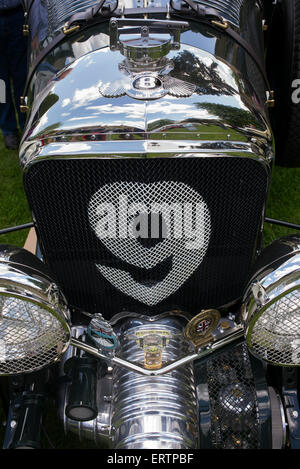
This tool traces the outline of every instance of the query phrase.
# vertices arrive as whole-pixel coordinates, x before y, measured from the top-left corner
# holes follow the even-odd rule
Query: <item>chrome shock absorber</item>
[[[113,409],[112,425],[114,436],[114,447],[128,449],[186,449],[197,448],[198,425],[197,420],[197,404],[195,392],[193,369],[192,365],[176,369],[169,374],[158,376],[146,376],[115,366],[113,378],[114,385],[113,396]],[[184,339],[183,332],[184,325],[175,316],[151,322],[144,319],[131,319],[122,324],[119,330],[120,349],[119,353],[127,360],[140,363],[150,370],[159,368],[161,364],[175,360],[187,352],[188,346]]]

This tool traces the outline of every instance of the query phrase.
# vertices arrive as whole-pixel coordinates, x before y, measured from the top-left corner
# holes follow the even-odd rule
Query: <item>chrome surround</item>
[[[0,245],[0,296],[11,297],[36,305],[49,312],[61,325],[66,334],[66,342],[54,361],[57,361],[63,354],[69,346],[71,335],[69,324],[70,318],[66,300],[55,283],[51,279],[45,271],[42,264],[37,257],[24,249],[8,245]]]
[[[300,236],[295,235],[280,239],[274,242],[270,249],[274,249],[274,260],[263,267],[254,275],[247,288],[243,300],[241,310],[241,315],[242,321],[245,327],[245,338],[248,346],[252,354],[263,360],[270,362],[266,358],[255,353],[251,344],[251,333],[256,322],[270,306],[293,291],[300,289]],[[276,252],[280,247],[284,247],[288,250],[286,254],[276,256]],[[300,364],[288,364],[285,366],[299,366]],[[280,364],[282,367],[286,364]]]
[[[273,159],[272,136],[264,104],[253,100],[253,92],[243,73],[237,74],[235,69],[223,59],[192,45],[183,43],[180,50],[171,50],[166,57],[142,66],[127,59],[118,51],[112,52],[108,45],[87,54],[74,61],[51,80],[39,85],[40,91],[32,104],[20,150],[20,163],[26,171],[31,165],[43,160],[66,158],[128,158],[166,157],[170,158],[227,156],[253,158],[265,165],[270,173]],[[128,95],[110,98],[102,97],[98,87],[113,86],[112,76],[119,87],[128,82],[128,70],[133,75],[146,72],[155,74],[160,60],[164,60],[162,73],[178,82],[179,97],[168,95],[150,101],[137,99]],[[184,68],[185,54],[201,65],[208,80],[202,85],[200,76],[193,77],[188,69],[180,74],[172,72],[175,63]],[[234,114],[243,113],[244,121],[239,127],[221,115],[217,116],[212,109],[223,109],[225,105]],[[191,96],[180,95],[180,83],[188,85]],[[200,39],[202,34],[193,33]],[[213,74],[208,65],[213,65]]]
[[[65,137],[63,143],[50,141],[44,146],[37,144],[34,156],[28,159],[28,165],[25,170],[34,163],[44,160],[71,159],[86,158],[90,159],[115,158],[152,158],[154,155],[160,158],[219,157],[244,157],[254,159],[262,163],[266,163],[266,158],[259,152],[256,153],[257,148],[252,144],[237,142],[220,141],[216,142],[206,141],[174,141],[170,140],[160,141],[153,140],[118,142],[113,141],[99,142],[83,142],[79,140],[75,142],[68,142],[68,137]]]

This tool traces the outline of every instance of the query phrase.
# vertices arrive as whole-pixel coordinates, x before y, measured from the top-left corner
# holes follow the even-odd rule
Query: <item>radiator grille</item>
[[[30,168],[24,177],[25,187],[30,205],[36,219],[43,253],[55,279],[61,286],[70,303],[92,312],[102,311],[106,315],[134,306],[140,311],[152,313],[174,307],[195,311],[205,307],[220,307],[240,297],[247,282],[253,258],[268,185],[267,173],[260,163],[252,159],[212,157],[208,158],[102,159],[85,159],[41,161]],[[118,239],[104,239],[99,237],[99,222],[101,226],[101,201],[115,204],[118,194],[126,196],[129,202],[133,201],[149,207],[149,201],[180,204],[198,203],[200,210],[197,242],[192,249],[187,249],[188,239],[166,239],[161,231],[157,237],[151,235],[148,239],[122,239],[118,230]],[[164,226],[165,214],[161,220],[160,229]],[[128,217],[127,226],[133,221]]]

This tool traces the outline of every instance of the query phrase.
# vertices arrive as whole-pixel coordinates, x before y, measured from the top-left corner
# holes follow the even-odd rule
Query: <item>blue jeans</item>
[[[4,136],[13,133],[17,133],[18,127],[16,115],[18,115],[19,125],[22,131],[25,123],[25,117],[20,111],[20,98],[23,94],[26,80],[27,68],[27,40],[23,35],[24,14],[21,8],[5,14],[0,14],[0,80],[3,80],[5,84],[6,98],[5,103],[0,102],[0,127]]]

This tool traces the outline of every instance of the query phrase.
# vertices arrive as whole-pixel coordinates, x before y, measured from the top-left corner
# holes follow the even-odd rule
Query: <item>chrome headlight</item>
[[[300,238],[294,237],[283,239],[274,243],[273,249],[281,247],[281,255],[283,246],[287,248],[287,253],[282,256],[278,255],[278,260],[273,262],[262,269],[255,277],[247,291],[242,314],[246,327],[246,341],[251,352],[259,358],[274,365],[289,366],[300,366]]]
[[[43,263],[31,253],[23,249],[2,245],[0,249],[0,375],[7,375],[32,372],[50,364],[60,358],[70,343],[70,331],[68,323],[68,312],[64,298],[50,278]]]

